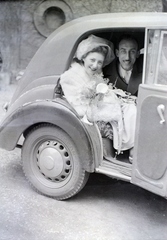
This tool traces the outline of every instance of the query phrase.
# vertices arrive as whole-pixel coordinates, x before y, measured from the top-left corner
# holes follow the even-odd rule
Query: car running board
[[[95,169],[95,170],[97,173],[101,173],[109,176],[113,178],[119,179],[130,182],[131,178],[132,165],[128,163],[122,162],[113,158],[108,159],[110,160],[103,159],[103,160],[100,166]]]

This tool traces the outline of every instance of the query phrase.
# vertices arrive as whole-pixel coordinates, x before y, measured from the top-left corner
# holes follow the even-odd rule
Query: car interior
[[[72,51],[71,63],[73,60],[73,58],[75,54],[75,51],[80,41],[81,41],[86,38],[90,35],[93,34],[96,36],[106,39],[110,41],[114,44],[114,49],[121,35],[126,34],[133,35],[138,42],[139,46],[139,50],[143,49],[144,47],[145,29],[143,28],[116,28],[111,28],[113,29],[108,29],[98,30],[86,33],[79,39],[74,48]],[[131,162],[129,160],[129,150],[124,151],[120,154],[118,155],[116,149],[115,151],[112,145],[113,145],[111,140],[107,139],[103,139],[104,153],[104,161],[109,161],[111,165],[112,164],[117,164],[123,166],[131,166]],[[61,87],[58,80],[58,83],[56,87],[55,92],[59,94],[63,94],[62,91]],[[143,63],[143,50],[139,57],[141,60],[142,65]],[[130,175],[129,171],[126,175]]]
[[[138,28],[134,29],[131,28],[127,29],[117,28],[115,29],[111,29],[110,31],[98,32],[92,34],[96,34],[94,35],[104,38],[110,41],[114,44],[114,49],[115,49],[121,35],[126,34],[133,36],[137,41],[139,46],[139,50],[141,50],[145,47],[144,46],[145,28]],[[107,144],[106,145],[106,141],[107,140],[103,141],[104,148],[108,148],[109,149],[105,151],[108,153],[104,156],[105,159],[110,161],[114,163],[118,163],[122,165],[126,164],[130,164],[133,163],[129,161],[129,150],[123,151],[118,155],[116,150],[114,150],[112,142]],[[143,62],[143,51],[140,51],[141,53],[139,57],[138,61],[140,61],[142,68]]]
[[[97,30],[93,32],[90,33],[90,32],[84,36],[84,38],[88,37],[90,34],[94,34],[96,36],[106,39],[110,41],[114,44],[114,49],[121,35],[126,34],[133,36],[138,41],[139,49],[140,50],[144,48],[144,44],[145,30],[144,28],[138,28],[134,29],[130,28],[116,28],[112,29],[105,29],[97,31]],[[115,163],[117,163],[123,165],[131,164],[129,160],[129,150],[123,151],[118,155],[116,150],[114,150],[113,145],[111,140],[107,139],[103,139],[104,153],[104,158],[109,161]],[[139,59],[140,63],[141,61],[141,66],[142,68],[143,60],[143,52],[142,50]]]

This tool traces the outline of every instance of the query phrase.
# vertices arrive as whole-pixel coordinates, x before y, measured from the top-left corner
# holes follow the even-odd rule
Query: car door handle
[[[161,120],[160,119],[160,124],[166,123],[165,122],[164,116],[165,106],[162,104],[161,104],[157,106],[157,110]]]

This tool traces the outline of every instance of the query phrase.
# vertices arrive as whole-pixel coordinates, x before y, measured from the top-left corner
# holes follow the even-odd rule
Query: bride
[[[63,92],[67,100],[77,113],[81,119],[83,121],[88,124],[92,124],[97,123],[100,130],[104,130],[106,137],[113,140],[113,144],[118,153],[118,154],[122,151],[133,148],[134,144],[135,125],[136,117],[136,97],[132,96],[123,90],[114,88],[112,85],[108,84],[108,79],[103,78],[102,68],[110,63],[115,58],[113,50],[113,44],[105,39],[92,35],[91,34],[88,38],[80,42],[77,49],[74,60],[69,70],[68,70],[61,75],[60,82]]]

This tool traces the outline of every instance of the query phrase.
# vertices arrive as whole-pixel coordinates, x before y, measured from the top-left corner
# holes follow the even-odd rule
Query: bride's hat
[[[115,57],[114,52],[114,48],[113,43],[105,39],[98,37],[94,35],[90,35],[87,39],[85,39],[79,43],[75,56],[77,59],[82,60],[83,56],[89,52],[90,52],[94,49],[98,47],[103,46],[107,48],[107,53],[104,62],[103,66],[105,66],[107,65],[114,60]]]

